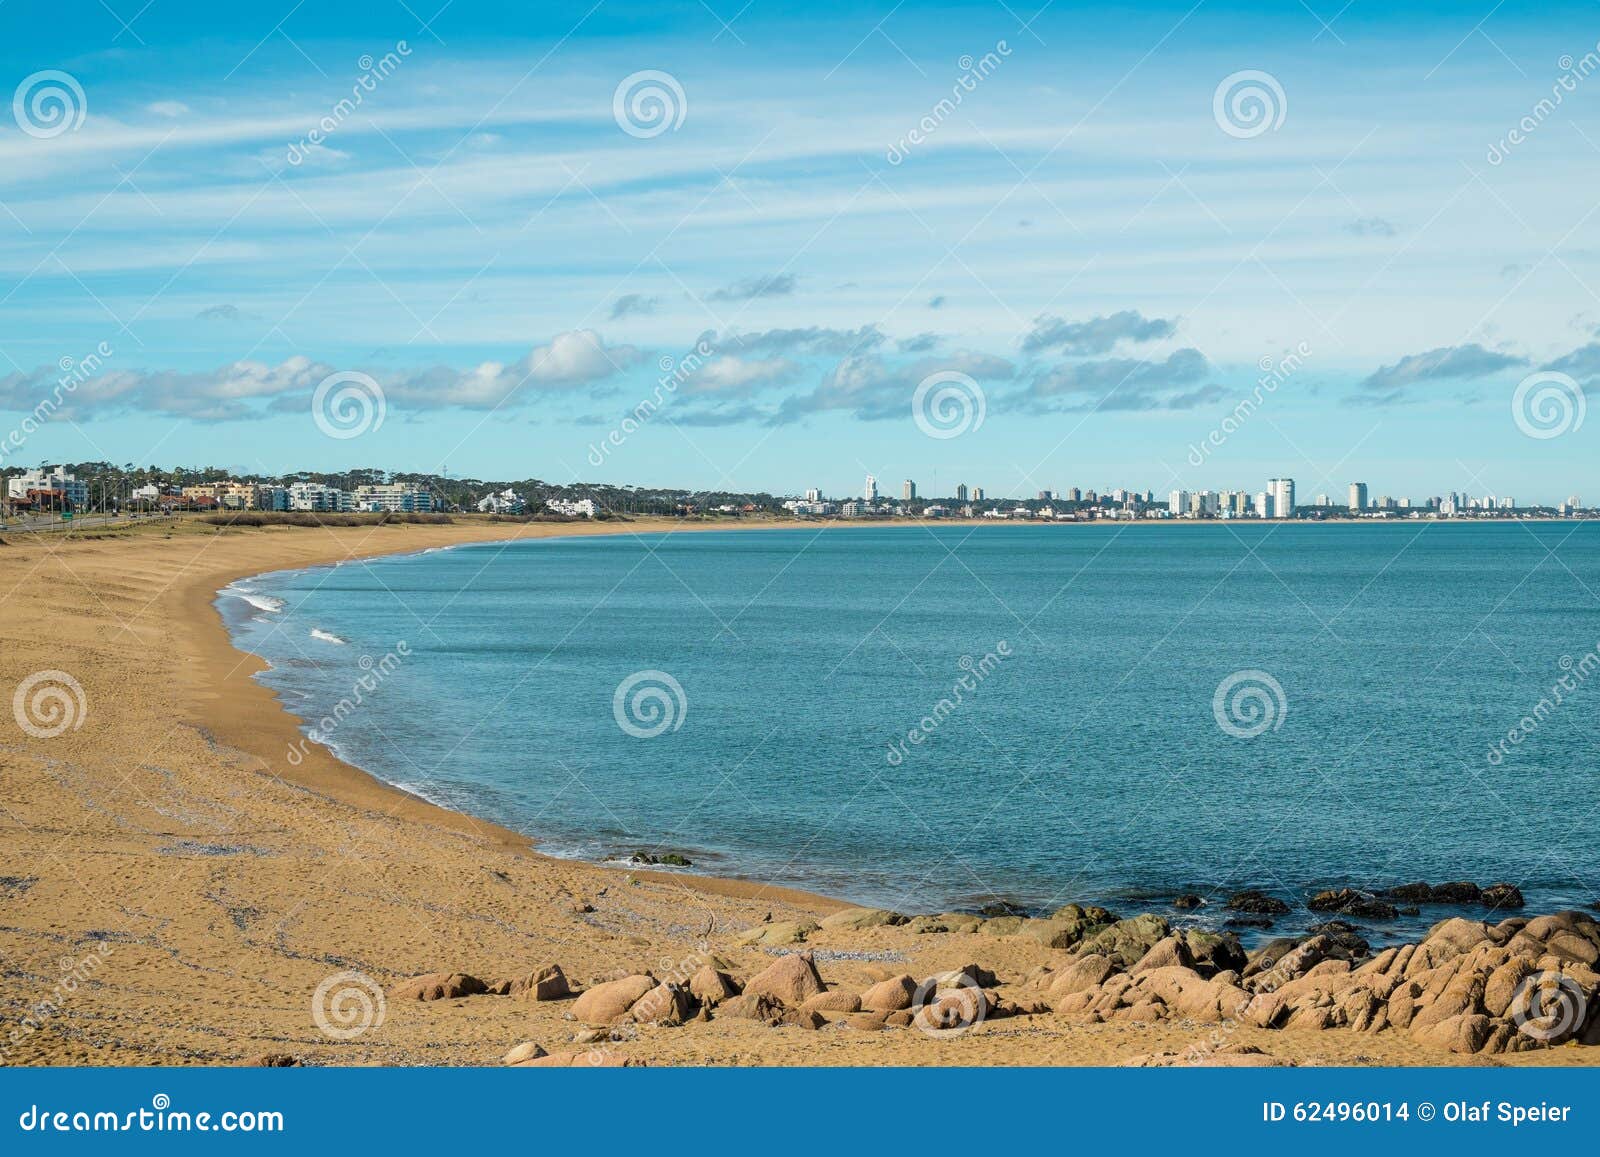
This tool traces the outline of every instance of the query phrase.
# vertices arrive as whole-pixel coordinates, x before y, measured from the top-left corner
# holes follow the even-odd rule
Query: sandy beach
[[[100,534],[0,536],[0,684],[7,710],[0,733],[0,955],[8,974],[0,1042],[7,1064],[107,1065],[238,1064],[272,1056],[312,1065],[495,1065],[519,1042],[604,1060],[675,1064],[1113,1064],[1164,1053],[1335,1064],[1595,1064],[1600,1047],[1577,1045],[1509,1052],[1455,1051],[1413,1031],[1315,1027],[1282,997],[1287,1027],[1261,1027],[1268,1017],[1123,1016],[1066,999],[1059,981],[1075,956],[1004,921],[886,923],[842,914],[844,902],[756,883],[596,866],[540,856],[528,836],[437,807],[385,785],[314,746],[297,765],[284,756],[302,737],[297,723],[253,677],[261,662],[233,648],[213,603],[222,585],[261,572],[464,543],[556,535],[696,530],[678,523],[520,524],[465,520],[449,525],[226,529],[191,522]],[[813,1018],[712,1015],[713,1000],[674,1016],[620,1020],[603,1040],[586,1031],[571,1000],[471,993],[472,984],[442,982],[443,999],[416,1000],[405,982],[425,974],[463,974],[496,984],[558,964],[574,991],[642,972],[684,987],[707,966],[745,982],[799,947],[834,992],[850,997],[903,974],[920,978],[975,964],[994,975],[999,1008],[968,1031],[944,1035],[850,1019],[847,999]],[[1527,957],[1582,977],[1593,960],[1582,934],[1550,926]],[[370,1015],[355,1034],[315,1004],[350,973],[366,979]],[[42,673],[67,690],[60,717],[12,718],[12,694]],[[1356,971],[1333,957],[1290,978],[1284,990]],[[1462,947],[1487,961],[1495,944]],[[1445,979],[1426,999],[1451,1000]]]

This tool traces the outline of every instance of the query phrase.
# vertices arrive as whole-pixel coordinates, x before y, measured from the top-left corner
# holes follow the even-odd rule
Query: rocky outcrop
[[[1151,913],[1118,921],[1082,941],[1077,949],[1084,954],[1095,953],[1106,957],[1121,968],[1127,968],[1140,959],[1169,934],[1170,928],[1166,920]]]
[[[463,973],[432,973],[415,977],[398,983],[389,989],[389,999],[399,1001],[413,1000],[428,1001],[443,1000],[482,994],[489,991],[488,986],[479,978]]]
[[[760,925],[736,937],[735,943],[746,946],[767,947],[784,947],[804,942],[809,935],[822,927],[817,922],[809,920],[798,920]]]
[[[1257,890],[1248,890],[1234,894],[1228,901],[1226,907],[1232,911],[1261,916],[1270,916],[1287,914],[1291,909],[1285,901]]]
[[[1334,913],[1364,919],[1391,920],[1397,917],[1398,912],[1395,906],[1369,893],[1349,888],[1339,888],[1319,892],[1307,901],[1307,907],[1314,911]]]
[[[782,956],[767,968],[748,979],[744,987],[744,996],[767,996],[785,1006],[798,1008],[809,998],[825,991],[825,984],[815,968],[812,952],[807,951]]]
[[[565,999],[573,995],[568,980],[559,964],[550,964],[535,970],[512,982],[509,995],[520,995],[531,1001],[549,1001]]]
[[[622,1020],[627,1016],[634,1004],[658,986],[656,980],[647,973],[633,975],[596,985],[580,995],[571,1010],[574,1018],[584,1023],[594,1025],[609,1025]]]
[[[1194,950],[1194,932],[1165,935],[1130,965],[1108,954],[1084,952],[1064,968],[1049,970],[1037,982],[1058,1014],[1093,1022],[1182,1020],[1243,1023],[1265,1028],[1314,1029],[1344,1028],[1364,1032],[1404,1032],[1425,1047],[1461,1053],[1501,1053],[1543,1048],[1573,1040],[1600,1045],[1600,924],[1583,912],[1565,912],[1530,920],[1514,916],[1495,925],[1455,917],[1435,925],[1422,942],[1389,948],[1371,956],[1365,941],[1337,922],[1304,939],[1275,941],[1257,950],[1239,967],[1241,953],[1215,946],[1206,961]]]
[[[908,918],[904,915],[883,909],[861,908],[850,908],[832,914],[821,921],[820,928],[831,931],[840,930],[858,931],[869,928],[887,926],[897,926],[907,923]]]
[[[908,975],[898,975],[874,985],[861,994],[861,1006],[864,1011],[888,1013],[910,1008],[917,986],[915,979]]]

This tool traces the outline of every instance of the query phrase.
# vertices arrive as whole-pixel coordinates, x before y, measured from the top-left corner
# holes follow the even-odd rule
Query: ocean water
[[[239,645],[271,661],[261,679],[341,757],[430,799],[534,835],[553,853],[602,860],[640,850],[687,855],[697,871],[755,878],[915,912],[1013,902],[1031,910],[1090,900],[1127,912],[1162,910],[1180,892],[1209,898],[1194,920],[1220,924],[1231,891],[1260,887],[1297,905],[1277,933],[1320,919],[1298,907],[1317,888],[1468,879],[1519,884],[1534,911],[1600,900],[1600,525],[1404,524],[1393,525],[876,527],[575,538],[468,547],[255,577],[218,596]],[[1366,926],[1376,942],[1413,932],[1457,910],[1425,906],[1420,915]]]

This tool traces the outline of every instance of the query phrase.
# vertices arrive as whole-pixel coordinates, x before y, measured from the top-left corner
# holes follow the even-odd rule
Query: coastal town
[[[1041,489],[1030,495],[991,495],[984,486],[959,482],[951,493],[924,495],[914,479],[902,480],[897,498],[885,492],[877,476],[867,475],[859,493],[842,497],[812,486],[795,495],[696,491],[606,485],[489,481],[438,474],[395,474],[366,468],[339,475],[305,473],[275,477],[236,476],[214,468],[139,469],[92,463],[5,469],[0,520],[61,521],[88,514],[111,517],[196,513],[222,515],[252,512],[319,514],[476,514],[523,518],[580,519],[644,516],[736,518],[791,517],[802,520],[1000,520],[1060,522],[1179,520],[1194,522],[1247,520],[1300,521],[1588,518],[1596,513],[1574,493],[1555,503],[1521,502],[1511,495],[1450,490],[1420,498],[1372,493],[1367,482],[1353,481],[1341,492],[1299,496],[1294,478],[1270,478],[1261,489],[1173,489],[1164,495],[1128,487]]]

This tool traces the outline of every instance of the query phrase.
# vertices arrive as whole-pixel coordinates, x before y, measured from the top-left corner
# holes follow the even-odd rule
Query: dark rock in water
[[[1492,909],[1503,909],[1522,908],[1525,902],[1522,894],[1516,886],[1506,883],[1495,883],[1483,889],[1480,899],[1482,904]]]
[[[1282,900],[1257,890],[1248,890],[1236,894],[1230,898],[1226,906],[1230,910],[1258,915],[1283,915],[1291,911],[1290,906]]]
[[[629,863],[642,866],[661,866],[692,867],[692,861],[677,853],[670,853],[660,856],[641,850],[633,853],[628,859]]]
[[[1307,902],[1307,906],[1314,911],[1331,912],[1365,919],[1388,920],[1394,919],[1398,914],[1395,906],[1370,894],[1349,888],[1326,890],[1315,895]]]
[[[1432,897],[1432,887],[1423,881],[1418,883],[1405,884],[1386,890],[1380,894],[1390,899],[1405,902],[1416,903],[1429,902]]]
[[[1323,923],[1310,926],[1308,930],[1311,934],[1327,936],[1333,943],[1334,950],[1330,955],[1344,956],[1353,959],[1365,958],[1370,950],[1370,944],[1355,927],[1342,920],[1335,919]]]
[[[1173,899],[1171,903],[1174,908],[1181,910],[1189,910],[1201,907],[1205,902],[1203,898],[1194,894],[1184,894]]]
[[[1420,908],[1416,904],[1397,907],[1398,914],[1402,916],[1413,917],[1420,916],[1421,912]]]
[[[1226,920],[1224,926],[1230,928],[1269,929],[1274,925],[1273,919],[1263,916],[1242,915],[1230,917]]]
[[[1000,899],[984,905],[978,909],[978,914],[986,918],[1023,917],[1029,915],[1029,911],[1023,906],[1010,900]]]
[[[1463,881],[1435,885],[1426,901],[1436,903],[1450,903],[1467,904],[1480,902],[1482,894],[1480,888],[1475,883]]]

